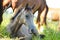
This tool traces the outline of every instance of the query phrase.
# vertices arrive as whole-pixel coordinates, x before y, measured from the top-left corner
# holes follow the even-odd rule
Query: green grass
[[[49,28],[44,30],[45,36],[44,40],[60,40],[60,32],[57,32]]]
[[[8,37],[9,36],[6,30],[6,27],[9,22],[12,15],[10,14],[8,14],[4,13],[3,16],[3,21],[0,26],[0,37]]]
[[[45,38],[41,40],[59,40],[60,40],[60,32],[56,31],[56,30],[58,26],[58,20],[57,22],[53,21],[49,22],[51,21],[47,21],[48,27],[45,27],[45,29],[43,33],[44,33],[45,37]],[[10,40],[9,35],[6,31],[6,27],[10,20],[11,16],[11,14],[6,14],[6,12],[3,16],[3,21],[1,25],[0,26],[0,39],[2,37],[4,40],[6,37],[6,40]],[[34,35],[32,39],[35,40],[40,40],[42,39],[39,37],[35,36]]]

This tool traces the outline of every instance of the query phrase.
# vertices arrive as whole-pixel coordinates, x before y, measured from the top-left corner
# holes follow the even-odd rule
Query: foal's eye
[[[26,18],[29,18],[28,14],[27,16],[26,14]]]

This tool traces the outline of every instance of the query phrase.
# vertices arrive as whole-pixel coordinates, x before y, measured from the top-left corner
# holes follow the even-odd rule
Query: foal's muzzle
[[[36,36],[36,31],[35,33],[34,29],[31,30],[32,34]]]
[[[36,36],[37,34],[36,30],[37,32],[37,30],[33,28],[34,29],[30,29],[29,32],[29,34],[32,34]]]

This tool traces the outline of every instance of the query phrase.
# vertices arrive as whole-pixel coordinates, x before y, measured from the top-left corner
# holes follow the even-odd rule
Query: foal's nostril
[[[31,29],[28,30],[29,34],[32,34]]]
[[[33,29],[31,30],[32,34],[36,35],[35,31]]]

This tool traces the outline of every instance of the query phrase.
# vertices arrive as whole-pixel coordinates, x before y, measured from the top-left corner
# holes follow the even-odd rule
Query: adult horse
[[[38,15],[37,19],[38,29],[40,26],[41,25],[44,23],[46,24],[46,16],[48,11],[48,7],[46,3],[46,0],[18,0],[17,4],[15,8],[15,12],[16,10],[19,6],[19,5],[23,5],[19,8],[26,7],[24,6],[28,3],[31,8],[34,4],[35,5],[33,10],[32,8],[33,11],[33,15],[36,11],[38,11]],[[44,9],[45,7],[46,9],[46,11],[44,16],[45,16],[42,23],[40,25],[40,16],[42,12]]]
[[[46,17],[48,11],[48,7],[46,3],[46,0],[18,0],[16,3],[16,5],[13,10],[14,10],[15,13],[16,9],[20,6],[18,5],[23,5],[19,8],[21,9],[22,7],[26,7],[24,6],[28,3],[31,8],[34,4],[35,6],[33,7],[35,8],[31,10],[33,10],[33,15],[37,10],[38,12],[38,14],[37,21],[36,21],[38,25],[38,29],[40,26],[41,25],[44,23],[46,24]],[[44,9],[45,7],[46,9],[46,11],[44,16],[46,16],[43,18],[43,22],[40,23],[40,16],[42,12]],[[11,3],[11,2],[10,1],[10,3]],[[13,7],[12,6],[12,8],[13,8]]]
[[[32,34],[37,35],[38,35],[38,30],[37,32],[35,25],[34,27],[33,16],[32,8],[28,7],[28,5],[25,6],[27,7],[20,9],[20,7],[17,8],[17,11],[15,11],[16,15],[13,17],[12,18],[10,23],[8,24],[7,29],[11,36],[12,37],[26,37],[22,40],[31,40],[32,36]]]

